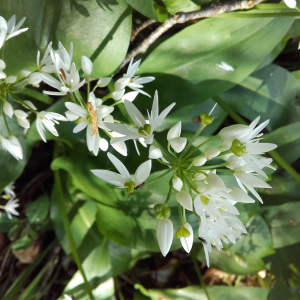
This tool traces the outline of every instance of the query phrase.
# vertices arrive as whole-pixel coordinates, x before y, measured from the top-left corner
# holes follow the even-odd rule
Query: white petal
[[[172,127],[168,132],[167,136],[167,140],[170,140],[171,139],[180,137],[181,131],[181,121],[180,121]]]
[[[82,56],[81,63],[83,72],[87,74],[88,75],[90,75],[92,72],[93,68],[93,64],[91,60],[87,57],[86,56]]]
[[[28,120],[26,119],[21,119],[17,118],[17,121],[20,126],[24,128],[30,128],[30,124]]]
[[[271,186],[262,180],[258,178],[251,174],[247,173],[239,173],[235,172],[234,175],[241,181],[246,185],[247,185],[258,188],[271,188]]]
[[[125,92],[125,89],[121,90],[119,90],[112,92],[111,97],[115,100],[120,100],[123,96]]]
[[[47,142],[46,139],[44,132],[45,130],[41,120],[37,117],[36,121],[36,125],[38,132],[40,135],[42,139],[45,143]]]
[[[246,145],[246,149],[247,153],[252,154],[262,154],[266,152],[268,152],[276,148],[277,148],[277,146],[276,144],[268,143],[247,143]]]
[[[128,113],[132,120],[138,127],[142,127],[146,124],[145,120],[143,116],[133,103],[130,103],[132,102],[126,100],[125,102],[124,100],[124,104]]]
[[[184,207],[186,209],[190,211],[193,211],[193,203],[191,195],[185,191],[181,190],[180,192],[175,195],[176,199],[180,205]]]
[[[145,182],[145,181],[148,177],[150,173],[151,169],[152,163],[151,159],[141,164],[137,169],[134,176],[134,181],[136,185],[139,185]]]
[[[105,181],[118,186],[123,188],[126,181],[122,176],[114,172],[106,170],[91,170],[92,173],[96,176]]]
[[[15,116],[19,119],[26,119],[28,115],[28,114],[23,111],[19,109],[18,110],[14,110],[14,112]]]
[[[124,90],[127,85],[130,82],[130,78],[121,78],[117,80],[114,85],[115,91],[119,91]]]
[[[162,157],[163,157],[163,155],[160,149],[152,145],[151,145],[149,149],[149,158],[152,159],[158,159]]]
[[[220,154],[220,150],[218,148],[211,146],[210,146],[206,148],[204,155],[205,157],[210,159],[216,157]]]
[[[65,105],[69,110],[75,114],[76,114],[80,117],[85,117],[89,114],[88,113],[85,109],[78,105],[71,102],[66,102]]]
[[[207,161],[206,157],[202,156],[199,156],[195,158],[192,162],[194,166],[200,166],[204,165]]]
[[[106,87],[110,82],[112,78],[113,77],[103,77],[105,78],[100,78],[97,83],[98,86],[101,87]]]
[[[297,4],[298,3],[294,0],[284,0],[285,4],[289,7],[292,8],[296,8]]]
[[[123,142],[119,142],[117,143],[113,143],[113,144],[111,143],[111,145],[114,149],[122,155],[125,156],[127,156],[127,148],[125,143]],[[113,141],[115,139],[111,139],[111,142]]]
[[[28,78],[28,83],[35,86],[39,84],[42,80],[40,76],[40,73],[36,72],[33,73],[32,72]]]
[[[85,120],[83,121],[82,121],[77,125],[74,127],[73,132],[73,133],[77,133],[81,131],[87,127],[89,123]]]
[[[131,91],[133,92],[129,92],[125,94],[124,95],[122,98],[123,101],[127,100],[128,101],[133,102],[136,97],[139,93],[138,91]]]
[[[186,138],[178,137],[179,138],[174,138],[169,140],[169,142],[171,146],[175,151],[176,153],[180,153],[185,147],[187,143],[187,139]]]
[[[1,59],[0,60],[0,70],[4,70],[6,67],[6,66],[5,62]],[[0,30],[1,32],[1,27]]]
[[[184,249],[187,253],[190,253],[193,243],[194,236],[193,235],[193,230],[190,224],[189,223],[185,223],[184,226],[190,232],[190,236],[185,238],[185,237],[180,238],[180,241]]]
[[[213,173],[208,173],[210,174],[206,177],[206,181],[210,186],[210,188],[220,189],[221,190],[225,190],[225,186],[224,183],[221,178],[217,175]]]
[[[182,187],[183,187],[183,183],[181,179],[178,177],[172,179],[172,184],[173,188],[177,190],[177,191],[181,191]]]
[[[68,120],[70,121],[74,121],[78,119],[79,117],[78,115],[70,111],[66,111],[65,114]]]
[[[243,203],[253,203],[256,201],[249,196],[243,191],[240,189],[236,187],[231,187],[231,191],[232,190],[229,194],[235,199],[235,201]]]
[[[99,146],[102,151],[107,151],[107,150],[109,146],[109,145],[106,139],[102,138],[100,138]]]
[[[13,108],[11,104],[9,102],[5,101],[3,106],[3,110],[6,115],[11,118],[12,118],[13,114]]]
[[[173,225],[170,219],[164,219],[162,220],[158,220],[157,223],[156,234],[159,247],[163,256],[166,256],[170,249],[172,243],[173,237]]]
[[[6,74],[1,70],[0,71],[0,79],[2,79],[6,78]]]
[[[31,109],[36,110],[37,110],[37,109],[34,104],[30,101],[28,100],[24,100],[26,101],[22,101],[26,104],[26,107],[23,103],[22,105],[26,108],[30,107]]]
[[[128,181],[131,181],[131,177],[127,169],[123,163],[117,158],[113,155],[114,154],[109,153],[107,155],[110,160],[117,170],[118,170],[122,177]]]
[[[224,128],[219,132],[220,137],[224,140],[229,140],[233,141],[235,139],[240,139],[249,133],[251,130],[247,125],[237,124],[236,125],[232,125]]]

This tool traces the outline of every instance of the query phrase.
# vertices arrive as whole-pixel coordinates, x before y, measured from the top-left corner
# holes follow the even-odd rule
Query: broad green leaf
[[[4,151],[2,147],[0,149],[0,161],[1,169],[6,171],[0,172],[0,192],[5,187],[11,182],[18,178],[21,174],[28,160],[31,150],[31,149],[27,143],[25,137],[23,133],[25,128],[20,127],[17,122],[15,116],[11,119],[6,116],[6,119],[11,133],[17,137],[22,147],[23,151],[23,159],[17,160],[8,152]],[[1,131],[0,133],[3,137],[8,138],[8,133],[7,133],[3,117],[1,114],[0,119],[0,125]]]
[[[271,131],[288,124],[299,121],[300,113],[298,108],[300,101],[300,85],[295,77],[288,71],[276,65],[270,65],[254,73],[232,89],[219,96],[236,111],[244,116],[248,119],[253,120],[259,115],[261,116],[261,122],[270,118],[270,122],[267,128]]]
[[[155,5],[154,0],[145,0],[141,1],[137,0],[126,0],[126,2],[136,10],[147,17],[158,21],[159,20],[154,6]]]
[[[259,194],[261,195],[264,202],[264,206],[262,207],[265,207],[265,205],[276,205],[283,204],[287,202],[295,201],[299,201],[300,188],[299,187],[296,182],[293,178],[287,178],[276,176],[272,176],[272,180],[268,182],[271,186],[273,188],[269,189],[259,189]]]
[[[207,286],[208,293],[211,300],[220,300],[218,299],[227,300],[237,299],[240,300],[250,300],[254,299],[259,300],[267,300],[267,296],[269,291],[268,289],[253,287],[237,287],[215,286]],[[191,286],[181,289],[151,289],[147,290],[139,285],[135,285],[144,295],[149,297],[153,300],[165,299],[180,300],[206,300],[207,296],[201,286]]]
[[[268,300],[279,300],[283,299],[288,300],[295,300],[298,298],[299,300],[299,297],[295,298],[285,283],[282,277],[280,275],[276,277],[276,279],[275,284],[273,288],[270,292],[268,296]]]
[[[114,282],[112,277],[111,279],[111,267],[109,255],[108,240],[104,238],[98,246],[94,246],[91,252],[88,257],[84,260],[82,265],[92,290],[95,299],[112,299],[114,292]],[[78,270],[72,278],[65,288],[64,293],[65,294],[73,295],[76,299],[81,300],[89,300],[89,298],[84,287],[83,279],[80,272]]]
[[[200,9],[200,6],[196,5],[192,0],[162,0],[168,12],[172,15],[176,14],[178,12],[188,12],[198,10]]]
[[[117,69],[124,59],[126,54],[131,32],[131,9],[125,1],[119,0],[114,1],[106,0],[101,1],[97,0],[88,1],[78,0],[59,0],[49,1],[29,0],[21,3],[17,0],[0,2],[0,8],[1,14],[6,20],[14,14],[16,14],[18,20],[24,16],[28,17],[22,27],[29,27],[28,31],[8,41],[5,45],[5,58],[7,74],[13,75],[23,69],[35,70],[37,50],[41,50],[42,54],[51,40],[53,43],[53,48],[57,49],[59,40],[69,50],[70,41],[74,43],[74,48],[73,57],[78,69],[80,69],[82,55],[90,57],[94,64],[92,77],[100,77],[109,75]]]
[[[242,238],[237,240],[236,244],[231,244],[226,246],[231,250],[243,256],[246,262],[267,256],[274,253],[272,243],[271,234],[267,224],[263,218],[258,214],[254,215],[246,225],[247,234],[242,236]]]
[[[27,209],[26,214],[27,217],[29,222],[32,223],[37,223],[37,224],[44,221],[48,216],[49,210],[49,199],[47,196],[43,195],[44,196],[40,196],[38,199],[31,203]]]
[[[9,232],[10,229],[17,223],[18,219],[14,217],[13,218],[12,220],[9,219],[5,213],[1,213],[0,220],[0,233],[6,232],[5,233]]]
[[[139,74],[150,73],[161,73],[156,81],[146,86],[151,95],[157,89],[162,97],[169,101],[182,98],[186,105],[194,102],[195,98],[189,96],[198,93],[197,101],[201,101],[225,91],[249,76],[282,39],[293,22],[294,18],[276,18],[242,19],[207,19],[190,26],[184,29],[156,47],[143,62],[140,67]],[[235,68],[233,72],[220,69],[217,65],[223,61]],[[193,89],[192,93],[188,88]]]
[[[297,160],[300,156],[299,147],[300,149],[300,141],[299,139],[295,141],[282,146],[277,149],[277,152],[290,164],[291,164]]]
[[[300,242],[300,237],[299,233],[300,227],[300,215],[299,217],[300,202],[293,202],[287,203],[277,206],[270,206],[264,210],[264,217],[269,225],[271,230],[273,244],[274,248],[278,248],[294,244]]]

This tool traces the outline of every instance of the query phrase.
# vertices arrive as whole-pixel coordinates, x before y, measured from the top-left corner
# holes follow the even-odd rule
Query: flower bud
[[[176,177],[172,179],[172,184],[173,188],[177,190],[177,191],[181,191],[182,187],[183,187],[183,183],[181,179],[180,178],[176,176]]]
[[[176,194],[176,199],[180,205],[184,207],[184,208],[188,210],[193,211],[193,203],[191,195],[185,191],[184,192],[183,190]]]
[[[161,220],[158,220],[157,225],[156,234],[159,246],[160,249],[163,256],[166,256],[170,249],[172,243],[173,237],[173,225],[171,220],[169,219],[165,219]]]
[[[11,104],[8,102],[6,100],[3,106],[3,110],[6,115],[11,118],[12,118],[13,114],[13,108]]]
[[[207,159],[208,160],[212,159],[212,158],[216,157],[220,154],[220,150],[218,148],[211,146],[210,146],[206,148],[204,155]]]
[[[11,76],[7,77],[5,81],[7,82],[5,83],[11,84],[15,83],[17,81],[17,77],[15,76]]]
[[[169,141],[169,142],[171,146],[174,150],[176,153],[180,153],[185,147],[187,143],[187,139],[186,138],[178,137],[179,138],[174,138],[170,140]]]
[[[90,75],[92,72],[93,66],[92,62],[88,57],[84,56],[83,55],[81,60],[82,70],[88,75]]]
[[[152,159],[159,159],[163,157],[163,155],[160,149],[152,145],[151,145],[149,149],[149,158]]]
[[[193,230],[190,224],[189,223],[185,223],[184,225],[185,229],[189,231],[189,236],[184,236],[180,238],[180,241],[183,247],[187,253],[190,253],[193,243]]]
[[[195,158],[192,163],[194,166],[200,166],[204,165],[207,161],[206,157],[202,156],[199,156]]]
[[[106,87],[110,82],[112,78],[113,77],[103,77],[105,78],[100,78],[97,83],[98,86],[101,87]]]
[[[214,117],[212,115],[208,115],[208,114],[204,112],[205,113],[201,113],[200,115],[201,123],[206,126],[207,125],[211,124],[214,120]]]

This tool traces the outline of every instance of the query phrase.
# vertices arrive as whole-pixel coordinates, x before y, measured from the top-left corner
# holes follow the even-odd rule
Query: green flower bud
[[[188,229],[184,227],[180,227],[176,232],[176,236],[177,238],[188,237],[190,236],[190,233]]]
[[[127,191],[128,193],[132,193],[133,192],[135,187],[135,183],[132,181],[128,182],[127,181],[124,185],[126,188],[127,186]]]
[[[158,220],[160,220],[164,219],[164,216],[162,211],[156,211],[154,214],[154,218]]]
[[[214,121],[214,117],[212,115],[208,115],[208,114],[204,112],[200,114],[201,123],[204,125],[208,125],[212,123]]]
[[[163,207],[163,204],[157,204],[154,206],[154,210],[157,211],[161,211]]]
[[[230,149],[235,155],[240,157],[247,153],[246,150],[246,146],[243,144],[237,139],[235,139],[232,143],[232,145]]]
[[[168,208],[165,204],[163,208],[162,207],[162,212],[165,218],[169,218],[171,214],[171,212],[170,208]]]

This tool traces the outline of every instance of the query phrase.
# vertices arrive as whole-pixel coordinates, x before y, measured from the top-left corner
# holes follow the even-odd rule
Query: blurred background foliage
[[[21,207],[21,216],[10,221],[3,213],[0,219],[0,296],[1,300],[20,299],[57,299],[66,292],[77,300],[89,299],[84,280],[73,261],[75,249],[95,299],[200,299],[207,299],[204,291],[199,284],[197,273],[199,267],[211,299],[252,299],[271,300],[300,299],[300,188],[299,178],[275,162],[277,170],[269,173],[269,183],[274,189],[259,189],[265,204],[256,203],[251,205],[238,204],[241,218],[249,232],[234,245],[225,245],[221,252],[214,249],[211,255],[211,268],[207,269],[202,245],[196,235],[191,255],[184,254],[178,240],[174,240],[171,253],[165,258],[160,255],[155,234],[156,222],[153,216],[153,204],[162,202],[167,195],[167,178],[129,194],[98,179],[88,170],[112,168],[103,151],[95,158],[86,149],[84,134],[71,134],[74,124],[62,122],[58,127],[59,137],[47,135],[48,144],[41,142],[35,126],[31,127],[25,138],[17,126],[9,125],[21,141],[25,159],[18,161],[0,149],[0,191],[10,182],[14,180]],[[139,55],[143,60],[138,74],[154,75],[156,80],[146,86],[145,90],[152,95],[158,89],[161,109],[175,101],[177,104],[158,131],[165,131],[181,119],[185,137],[190,137],[199,125],[199,114],[204,111],[208,112],[217,100],[221,105],[214,110],[215,122],[202,133],[207,137],[217,133],[221,126],[238,122],[236,115],[248,123],[260,114],[260,122],[271,119],[264,136],[266,140],[278,144],[278,152],[297,173],[300,169],[300,57],[297,47],[300,39],[300,23],[296,16],[284,16],[285,10],[276,10],[278,16],[210,18],[176,25],[151,45],[146,53]],[[18,19],[25,15],[29,30],[5,46],[6,73],[13,75],[23,69],[34,70],[37,50],[44,51],[51,40],[55,48],[60,40],[65,47],[74,42],[74,62],[79,66],[82,54],[90,57],[94,64],[92,77],[97,78],[125,72],[120,67],[128,51],[140,43],[170,15],[197,10],[210,2],[199,0],[26,0],[0,0],[0,13],[6,20],[15,13]],[[23,90],[23,99],[33,100],[39,108],[64,113],[65,98],[51,99],[43,95],[42,87]],[[138,158],[132,143],[128,143],[128,155],[123,160],[132,173],[148,155],[144,148]],[[149,18],[158,21],[139,33],[134,42],[130,42],[131,31]],[[144,112],[153,101],[140,94],[134,102]],[[227,72],[215,66],[223,61],[234,67],[234,72]],[[172,219],[176,227],[177,204],[171,201]],[[164,171],[154,162],[152,178]],[[192,215],[188,221],[197,233],[198,222]],[[224,176],[223,181],[235,183],[231,177]],[[65,221],[69,220],[69,231],[65,231]],[[73,237],[74,244],[69,243],[68,235]],[[158,134],[158,140],[163,141],[163,135]]]

